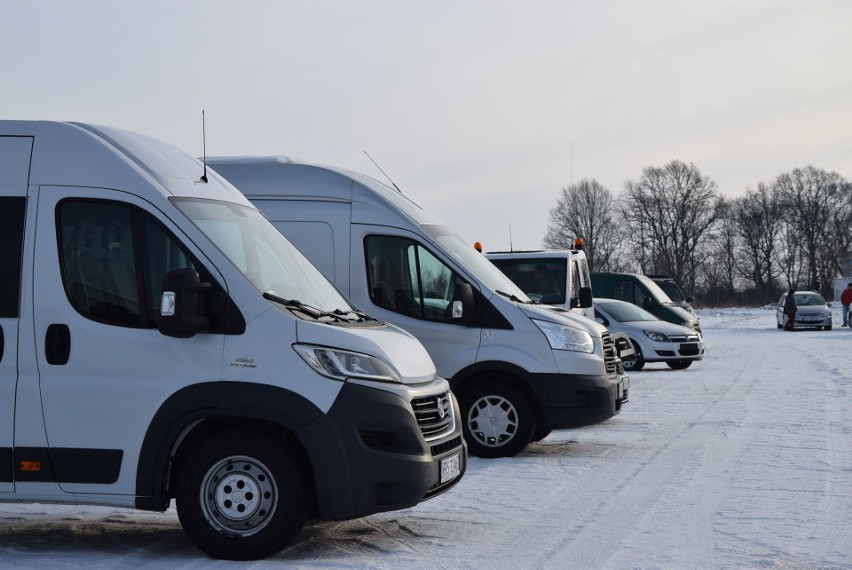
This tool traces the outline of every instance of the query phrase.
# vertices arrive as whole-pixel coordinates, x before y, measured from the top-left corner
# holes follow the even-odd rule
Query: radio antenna
[[[202,109],[202,126],[203,148],[203,174],[200,180],[205,183],[208,183],[207,173],[206,156],[206,133],[205,114],[205,110]]]
[[[367,152],[365,149],[364,153],[378,169],[388,180],[395,189],[400,193],[402,193],[398,186],[394,182]]]
[[[513,253],[512,234],[512,229],[510,224],[509,226],[509,232],[510,248],[510,252]]]

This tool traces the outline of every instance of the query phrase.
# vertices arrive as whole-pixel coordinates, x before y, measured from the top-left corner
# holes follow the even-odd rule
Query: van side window
[[[455,273],[423,246],[411,239],[386,236],[368,236],[364,242],[368,268],[368,283],[370,299],[378,306],[410,317],[427,320],[451,322],[451,307],[456,284],[464,283]]]
[[[63,283],[73,306],[84,316],[96,321],[118,326],[141,327],[153,327],[158,313],[163,277],[172,269],[194,266],[189,257],[153,218],[134,206],[112,202],[88,201],[64,201],[59,205],[57,220]],[[143,276],[143,267],[148,271]]]
[[[23,241],[26,203],[26,197],[0,197],[0,266],[3,272],[3,277],[0,281],[0,318],[19,318],[19,312]]]

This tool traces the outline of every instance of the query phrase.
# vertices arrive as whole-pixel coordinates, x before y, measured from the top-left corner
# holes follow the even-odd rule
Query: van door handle
[[[67,363],[70,355],[71,342],[70,331],[67,325],[61,324],[50,324],[47,330],[45,341],[45,354],[47,362],[52,365],[63,365]]]
[[[4,352],[4,335],[2,326],[0,326],[0,361],[1,363],[3,358]]]

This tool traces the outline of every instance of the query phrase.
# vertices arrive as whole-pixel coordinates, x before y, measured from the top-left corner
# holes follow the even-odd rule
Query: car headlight
[[[544,333],[552,349],[574,351],[590,353],[594,352],[594,346],[592,338],[590,334],[583,330],[551,322],[531,319],[534,324]]]
[[[349,378],[356,378],[375,381],[401,383],[400,379],[396,372],[386,363],[380,359],[369,355],[333,348],[303,344],[294,344],[292,348],[316,371],[322,375],[336,380],[345,381]]]
[[[824,308],[823,315],[824,317],[828,317],[832,316],[832,313],[830,309],[826,308],[825,310]]]
[[[656,342],[671,342],[669,338],[664,334],[656,331],[650,330],[643,330],[643,333],[652,340]]]
[[[694,330],[696,325],[695,321],[685,321],[681,323],[681,326]]]

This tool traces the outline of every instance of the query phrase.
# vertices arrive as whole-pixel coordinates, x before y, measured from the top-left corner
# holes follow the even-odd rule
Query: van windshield
[[[486,287],[494,292],[499,292],[516,298],[521,302],[527,303],[531,302],[528,296],[510,279],[471,245],[468,245],[446,225],[424,224],[420,226],[428,236],[444,249],[446,253],[454,257],[457,263],[475,277]]]
[[[354,309],[332,284],[285,238],[255,209],[232,203],[208,200],[183,198],[174,200],[174,205],[203,233],[260,292],[299,302],[324,312],[343,311],[349,313]]]

